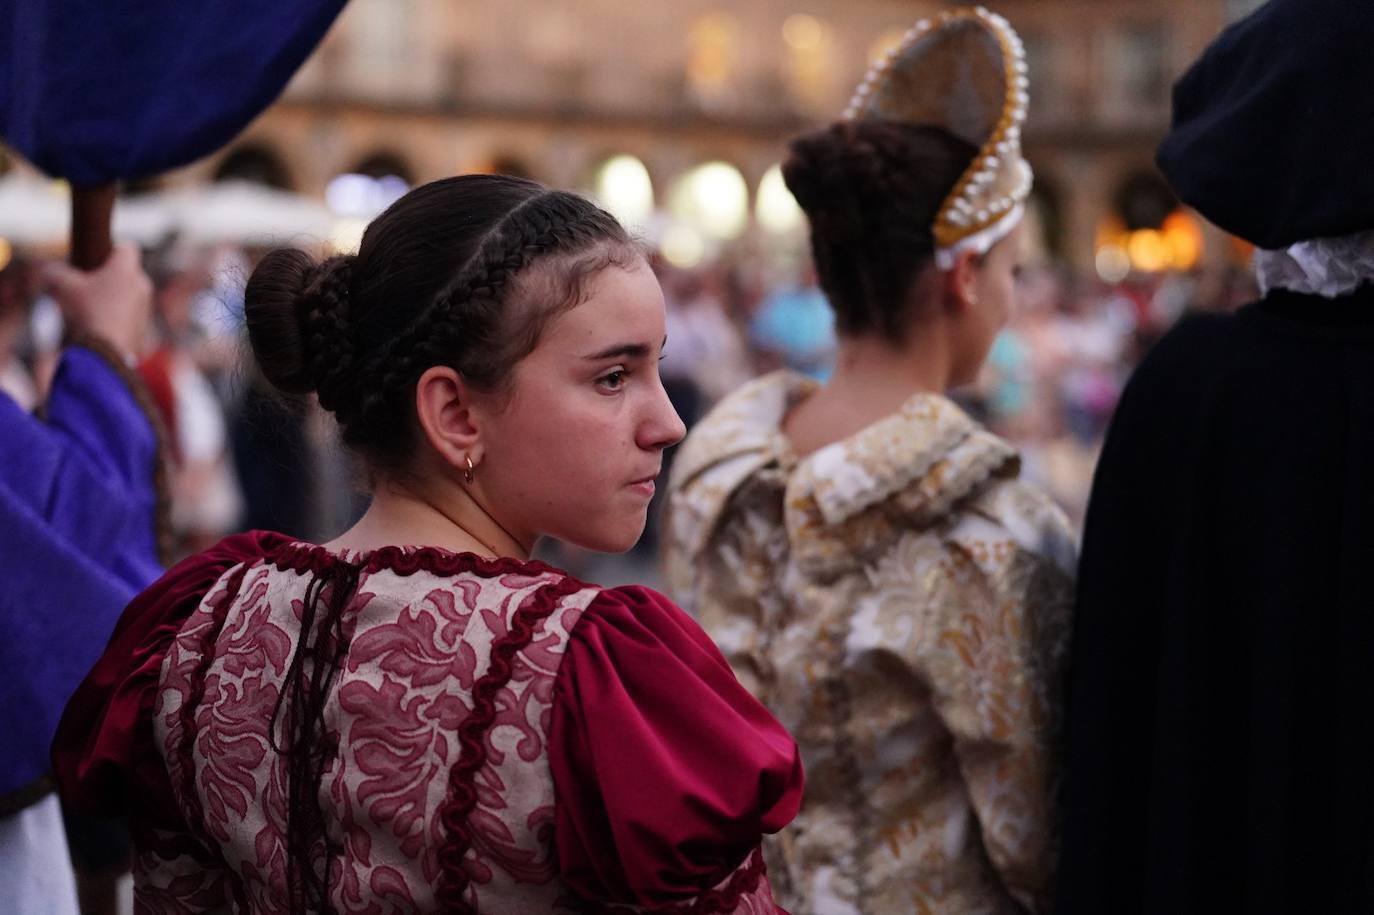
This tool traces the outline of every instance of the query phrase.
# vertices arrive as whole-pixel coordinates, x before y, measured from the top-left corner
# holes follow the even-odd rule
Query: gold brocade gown
[[[780,372],[757,380],[725,400],[693,430],[675,462],[665,529],[665,557],[670,589],[718,641],[739,677],[779,718],[800,744],[809,778],[802,813],[768,848],[777,900],[795,915],[964,915],[1046,911],[1053,866],[1057,740],[1076,548],[1067,520],[1043,493],[1018,479],[1018,455],[941,395],[916,394],[896,414],[798,461],[779,429],[784,415],[815,386],[802,377]]]

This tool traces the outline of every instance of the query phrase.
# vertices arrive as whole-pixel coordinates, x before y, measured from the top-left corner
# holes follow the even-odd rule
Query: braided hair
[[[255,269],[245,290],[245,312],[251,347],[263,375],[280,390],[293,394],[316,392],[322,407],[337,417],[344,441],[380,470],[400,468],[414,449],[413,391],[420,374],[433,365],[450,365],[479,390],[498,390],[514,364],[534,349],[547,319],[580,301],[581,280],[608,265],[629,266],[641,253],[615,218],[577,195],[547,189],[535,182],[503,176],[469,175],[437,181],[412,190],[369,224],[356,256],[339,256],[318,263],[297,249],[271,251]]]
[[[941,128],[876,119],[841,122],[793,140],[783,171],[784,180],[809,219],[813,257],[821,286],[835,311],[839,332],[853,336],[880,335],[893,340],[905,340],[916,315],[912,312],[911,290],[918,277],[933,263],[935,248],[933,228],[939,207],[977,154],[977,148]]]
[[[513,177],[474,175],[443,180],[416,188],[370,223],[356,256],[332,257],[320,263],[297,249],[271,251],[254,270],[245,291],[245,312],[252,352],[265,378],[287,394],[317,393],[321,406],[337,417],[345,443],[362,453],[375,471],[402,470],[415,445],[414,392],[419,376],[432,365],[451,365],[478,389],[500,391],[515,363],[533,350],[548,319],[582,301],[583,281],[608,266],[631,267],[643,254],[613,217],[582,198]],[[286,846],[287,906],[292,913],[330,913],[328,878],[339,850],[330,839],[319,803],[322,782],[339,740],[325,725],[327,698],[348,642],[342,621],[358,585],[357,569],[340,561],[314,573],[300,613],[301,630],[270,722],[271,746],[284,760],[287,776]]]

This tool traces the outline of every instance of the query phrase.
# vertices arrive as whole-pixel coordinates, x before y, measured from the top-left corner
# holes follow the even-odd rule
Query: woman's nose
[[[655,386],[656,391],[649,409],[649,413],[640,430],[639,445],[647,450],[665,449],[680,442],[686,435],[686,426],[677,413],[660,380]]]

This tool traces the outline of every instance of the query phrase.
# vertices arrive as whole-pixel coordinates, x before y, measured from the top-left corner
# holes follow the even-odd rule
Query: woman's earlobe
[[[479,463],[481,452],[480,425],[467,387],[457,371],[447,366],[433,366],[425,371],[417,382],[415,394],[416,415],[425,440],[452,466],[462,469],[469,458]]]

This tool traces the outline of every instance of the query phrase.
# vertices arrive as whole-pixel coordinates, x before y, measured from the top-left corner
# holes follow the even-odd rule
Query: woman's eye
[[[599,378],[597,383],[602,387],[608,390],[618,390],[623,386],[628,375],[628,371],[621,369],[617,369]]]

